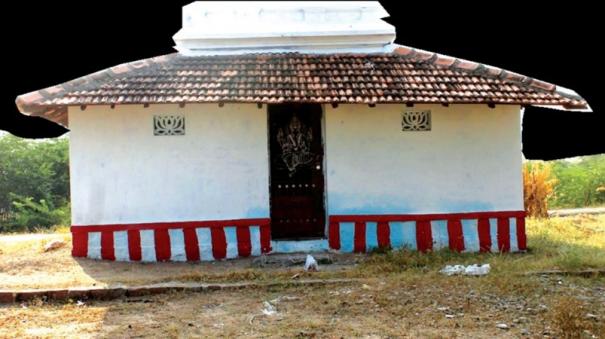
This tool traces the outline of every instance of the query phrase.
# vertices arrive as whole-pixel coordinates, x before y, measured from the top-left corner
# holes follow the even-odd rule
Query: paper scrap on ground
[[[305,270],[306,271],[318,271],[318,264],[316,260],[313,256],[309,255],[308,254],[306,260],[304,268]]]
[[[264,309],[262,311],[263,314],[269,316],[275,315],[277,312],[277,311],[274,306],[269,303],[269,302],[266,301],[262,304],[264,305]]]
[[[448,276],[455,275],[473,275],[477,276],[482,275],[487,275],[491,270],[490,264],[486,264],[480,265],[475,264],[466,266],[462,265],[447,265],[439,272]]]

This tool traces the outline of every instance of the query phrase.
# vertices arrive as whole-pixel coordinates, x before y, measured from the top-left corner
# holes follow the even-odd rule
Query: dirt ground
[[[605,338],[605,276],[595,275],[590,277],[537,274],[531,272],[553,269],[575,272],[580,270],[605,268],[605,217],[555,218],[548,221],[528,221],[528,242],[531,250],[525,254],[463,254],[444,252],[425,254],[401,251],[356,255],[333,256],[334,264],[320,264],[320,272],[304,273],[301,265],[271,264],[259,268],[258,260],[247,259],[210,263],[166,263],[152,264],[104,262],[71,258],[69,245],[56,251],[46,253],[41,250],[46,242],[55,238],[69,240],[69,233],[14,240],[0,236],[0,289],[49,287],[100,286],[177,281],[291,281],[295,275],[301,278],[357,278],[349,283],[319,287],[284,285],[280,287],[267,287],[195,293],[179,293],[106,301],[33,302],[0,306],[0,337],[155,337],[159,338],[198,337],[422,337],[427,338],[560,337]],[[444,264],[490,263],[492,271],[484,277],[444,276],[438,272]]]
[[[34,234],[30,237],[18,236],[0,236],[0,289],[18,289],[84,287],[91,286],[100,287],[122,285],[138,285],[178,281],[221,282],[248,281],[271,281],[277,279],[288,279],[298,272],[305,276],[301,269],[304,255],[286,256],[296,259],[292,264],[287,260],[272,263],[272,260],[260,260],[260,258],[246,258],[216,262],[177,263],[171,262],[150,263],[128,262],[115,262],[71,257],[71,234]],[[314,278],[335,277],[354,268],[356,262],[363,259],[364,255],[343,254],[338,256],[331,255],[332,264],[324,266],[322,271],[312,276]],[[63,240],[67,244],[63,247],[49,252],[44,252],[44,245],[54,240]]]
[[[587,338],[603,338],[602,316],[605,312],[605,291],[603,279],[547,277],[532,277],[520,282],[506,291],[497,286],[487,286],[483,278],[459,277],[424,277],[416,274],[390,276],[386,279],[372,279],[329,288],[296,287],[261,290],[221,291],[206,293],[178,293],[106,302],[96,302],[53,304],[37,302],[0,308],[0,337],[136,337],[176,338],[183,337],[404,337],[444,338],[529,337],[558,336],[564,333],[581,333]],[[263,309],[275,309],[275,314],[263,314]],[[508,329],[499,329],[497,324],[506,324]]]

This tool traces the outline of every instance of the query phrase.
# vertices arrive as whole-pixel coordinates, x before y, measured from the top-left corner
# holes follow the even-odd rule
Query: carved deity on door
[[[311,143],[313,138],[312,129],[304,125],[296,115],[293,115],[288,125],[279,129],[277,135],[277,139],[282,151],[281,157],[289,172],[289,176],[293,176],[297,169],[301,166],[310,164],[314,158],[313,154],[311,152]]]

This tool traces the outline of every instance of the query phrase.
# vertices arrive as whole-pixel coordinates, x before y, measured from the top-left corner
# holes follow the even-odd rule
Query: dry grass
[[[484,278],[458,277],[426,277],[420,274],[396,274],[378,278],[367,278],[361,283],[329,288],[295,287],[185,294],[177,293],[109,302],[91,302],[84,305],[34,303],[27,305],[6,307],[0,311],[0,337],[49,337],[77,335],[81,337],[144,337],[167,338],[200,337],[360,337],[455,338],[520,337],[525,330],[533,337],[540,337],[545,333],[561,335],[560,319],[560,299],[551,296],[566,294],[580,295],[586,300],[580,304],[566,305],[575,309],[602,315],[605,311],[603,291],[594,286],[603,285],[604,280],[549,279],[529,277],[537,287],[533,293],[521,297],[515,291],[505,292]],[[261,314],[266,300],[276,307],[277,314],[270,316]],[[510,325],[510,330],[502,330],[495,327],[499,322]],[[596,331],[596,327],[581,324],[578,329]]]
[[[71,246],[66,246],[55,251],[43,252],[44,245],[53,240],[61,240],[71,243],[71,234],[32,234],[24,241],[15,240],[16,237],[22,238],[26,235],[16,235],[0,237],[0,289],[9,288],[63,287],[76,284],[81,285],[91,285],[97,283],[96,279],[87,274],[82,266],[78,265],[77,261],[70,256]]]
[[[548,217],[548,200],[554,193],[554,186],[558,181],[551,175],[551,167],[548,163],[532,162],[526,162],[523,166],[522,170],[524,187],[524,206],[529,216],[543,218]]]
[[[586,337],[588,332],[602,339],[605,334],[605,329],[602,323],[588,317],[587,316],[589,313],[584,303],[574,297],[568,296],[562,296],[557,298],[553,305],[553,309],[550,314],[550,318],[558,334],[564,338],[579,338]]]
[[[581,215],[576,217],[558,218],[553,218],[546,220],[529,220],[527,230],[529,245],[533,249],[532,254],[541,260],[527,260],[527,265],[532,265],[536,269],[542,269],[555,268],[567,270],[575,270],[589,268],[605,268],[605,215]]]
[[[605,216],[555,218],[548,220],[528,219],[527,227],[530,252],[526,254],[463,254],[444,251],[426,254],[402,251],[346,256],[347,260],[358,265],[324,265],[321,272],[303,273],[301,277],[358,277],[361,281],[338,287],[282,287],[187,294],[179,293],[107,302],[91,302],[84,305],[34,302],[23,306],[17,305],[0,307],[0,337],[156,337],[160,338],[195,337],[415,337],[441,338],[518,337],[526,331],[532,336],[540,337],[544,334],[572,337],[576,334],[602,336],[605,313],[605,277],[586,278],[528,275],[524,272],[557,268],[573,270],[605,266]],[[146,264],[101,262],[83,259],[78,261],[69,256],[70,246],[50,253],[40,251],[49,238],[36,238],[27,242],[11,243],[0,237],[0,287],[50,287],[80,285],[134,284],[174,280],[189,281],[290,280],[294,273],[302,273],[300,268],[253,268],[251,259],[197,264],[175,263]],[[484,277],[445,277],[437,272],[445,264],[486,262],[492,264],[492,272]],[[293,297],[272,302],[279,312],[273,316],[262,315],[263,302],[285,296]],[[508,331],[496,328],[496,323],[506,323],[511,327]],[[588,313],[598,315],[597,321],[586,318]],[[69,233],[51,236],[69,239]]]
[[[475,253],[456,253],[445,250],[424,254],[413,251],[396,251],[371,255],[362,262],[358,270],[362,276],[371,276],[377,274],[409,272],[428,273],[435,272],[446,264],[460,263],[464,264],[483,263],[489,263],[492,268],[491,277],[504,280],[516,279],[517,275],[533,271],[539,271],[557,269],[575,271],[594,268],[605,269],[605,215],[596,216],[582,215],[581,216],[545,219],[527,218],[526,229],[528,240],[529,252],[525,254]]]
[[[75,304],[61,304],[53,305],[33,303],[29,305],[0,308],[0,337],[5,338],[46,338],[67,337],[89,338],[98,337],[99,332],[103,326],[103,321],[106,315],[108,308],[104,306],[98,306],[80,307]]]
[[[346,255],[338,258],[347,262],[358,262],[358,265],[328,265],[320,272],[313,274],[313,278],[350,277],[372,277],[378,275],[416,274],[437,275],[437,271],[446,264],[490,263],[493,271],[488,278],[505,287],[514,285],[513,281],[525,272],[554,269],[577,270],[592,268],[605,268],[605,215],[542,219],[527,219],[528,244],[531,252],[524,254],[470,254],[439,251],[427,254],[405,251],[384,252],[367,255]],[[174,281],[194,281],[223,282],[249,280],[257,281],[288,280],[296,273],[301,273],[300,267],[271,267],[259,269],[252,264],[252,259],[236,260],[217,263],[163,263],[151,264],[98,261],[70,257],[70,246],[46,253],[42,249],[47,242],[54,239],[62,239],[70,243],[70,234],[34,235],[26,241],[9,241],[10,237],[0,237],[0,288],[53,288],[75,286],[103,286],[119,284],[141,284]],[[303,278],[311,273],[302,273]]]

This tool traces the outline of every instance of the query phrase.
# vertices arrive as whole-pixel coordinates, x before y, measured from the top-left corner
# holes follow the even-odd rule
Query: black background
[[[525,156],[534,159],[549,159],[605,152],[605,116],[602,89],[604,61],[600,51],[603,38],[602,10],[598,8],[597,2],[566,1],[559,5],[554,1],[491,2],[381,1],[391,16],[386,20],[397,27],[397,43],[496,66],[560,85],[574,90],[587,99],[595,113],[565,112],[531,107],[526,109],[523,124],[523,143]],[[64,3],[21,1],[3,9],[3,84],[0,117],[0,128],[22,137],[52,137],[66,132],[63,128],[40,118],[30,118],[19,114],[13,100],[18,95],[64,82],[121,63],[173,52],[172,36],[181,27],[181,7],[191,1],[140,2],[132,1],[111,2],[105,1]]]

